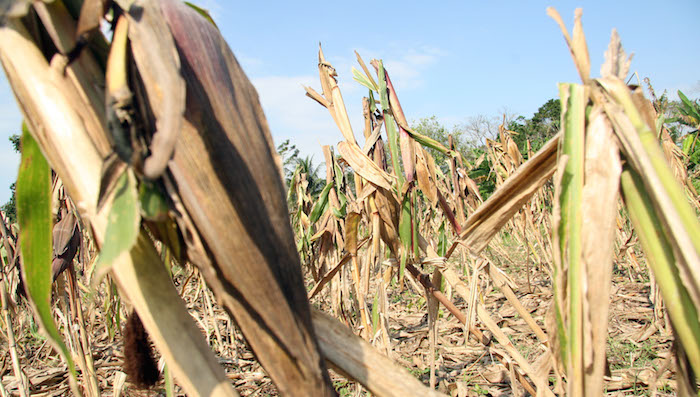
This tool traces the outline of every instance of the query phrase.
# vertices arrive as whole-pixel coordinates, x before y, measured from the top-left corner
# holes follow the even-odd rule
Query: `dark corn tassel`
[[[129,317],[123,332],[124,342],[124,372],[126,373],[128,381],[140,389],[146,389],[155,385],[159,378],[159,372],[149,343],[148,336],[137,313],[134,311]]]

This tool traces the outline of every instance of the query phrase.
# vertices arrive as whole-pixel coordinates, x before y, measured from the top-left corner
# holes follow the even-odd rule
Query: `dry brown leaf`
[[[345,230],[345,240],[348,252],[350,252],[352,256],[356,256],[358,247],[358,229],[361,218],[361,214],[356,210],[352,211],[349,211],[345,220],[346,229]]]
[[[335,78],[337,75],[334,68],[325,59],[319,43],[319,72],[325,100],[329,102],[327,107],[346,141],[350,144],[357,146],[357,142],[354,136],[347,112],[344,103],[343,98]]]
[[[319,343],[326,359],[356,380],[365,386],[374,395],[384,397],[398,396],[435,397],[445,397],[445,395],[426,387],[402,368],[397,365],[388,358],[379,353],[368,343],[353,334],[351,330],[341,324],[337,320],[315,309],[312,313],[314,326],[319,339]]]
[[[48,160],[63,182],[67,191],[79,209],[83,221],[89,222],[97,243],[101,242],[107,222],[107,210],[97,213],[96,209],[102,160],[98,147],[91,138],[96,133],[107,134],[104,130],[89,132],[85,130],[86,119],[79,117],[79,110],[75,107],[83,107],[82,111],[89,111],[91,107],[64,95],[66,90],[61,89],[63,84],[68,84],[62,72],[47,65],[43,55],[32,42],[30,36],[23,27],[10,24],[0,28],[0,55],[9,80],[18,99],[31,131],[35,131],[37,140],[43,147]],[[162,310],[180,299],[167,274],[165,279],[158,279],[159,271],[165,272],[165,266],[158,267],[152,272],[147,258],[139,257],[139,262],[133,262],[128,254],[115,263],[115,277],[121,285],[133,285],[137,287],[123,290],[132,303],[141,302],[139,314],[169,366],[185,390],[194,395],[201,389],[208,389],[212,395],[236,395],[213,354],[204,341],[198,328],[183,306],[181,311]],[[146,285],[140,288],[135,275],[144,270],[151,273],[157,282],[167,281],[152,288]],[[174,326],[162,333],[157,332],[156,324],[177,324],[179,331]],[[24,55],[7,58],[5,54],[20,54]]]
[[[306,92],[306,96],[314,100],[326,108],[329,108],[329,103],[325,98],[310,87],[304,86],[303,87]]]
[[[360,64],[363,70],[370,81],[374,86],[378,86],[372,75],[367,67],[365,63],[357,51],[355,51],[355,54],[359,64]]]
[[[547,13],[559,26],[565,38],[573,59],[581,78],[584,83],[588,81],[590,77],[590,62],[587,47],[583,33],[580,19],[581,19],[582,12],[580,8],[575,10],[575,19],[573,35],[573,40],[571,37],[559,13],[552,7],[547,7]]]
[[[577,8],[575,11],[575,18],[573,30],[573,41],[572,39],[573,48],[577,58],[577,67],[584,83],[588,81],[590,77],[590,59],[587,45],[582,25],[582,16],[583,12],[581,8]]]
[[[110,1],[106,0],[85,0],[82,5],[76,31],[76,38],[87,34],[99,28],[100,22],[108,8]]]
[[[151,137],[150,148],[151,154],[143,163],[143,172],[147,179],[154,179],[161,176],[173,154],[182,125],[185,108],[185,82],[181,75],[181,65],[175,43],[161,11],[172,10],[167,0],[159,4],[143,2],[144,9],[138,12],[138,18],[129,13],[129,37],[133,56],[149,98],[151,110],[155,118],[156,129]]]
[[[169,165],[174,187],[181,198],[186,213],[191,216],[195,229],[187,231],[193,235],[198,235],[207,247],[205,252],[198,246],[188,246],[188,255],[199,268],[218,299],[234,318],[255,354],[283,395],[325,395],[331,393],[332,388],[313,334],[307,297],[300,271],[301,267],[289,221],[283,186],[275,160],[269,131],[256,92],[218,30],[195,11],[178,0],[159,1],[177,46],[182,66],[181,71],[187,85],[187,109],[174,157]]]
[[[520,208],[552,175],[556,168],[556,158],[559,139],[559,134],[554,137],[533,157],[520,167],[494,192],[492,196],[477,209],[467,220],[463,230],[460,234],[459,241],[454,243],[447,254],[448,258],[456,247],[458,242],[464,243],[472,253],[479,253],[500,229]]]
[[[391,183],[393,178],[383,170],[366,155],[361,150],[356,144],[345,142],[340,142],[337,147],[344,160],[352,167],[354,171],[368,181],[378,186],[391,191]]]
[[[622,168],[617,141],[613,134],[612,127],[601,108],[595,106],[590,115],[586,133],[585,172],[585,183],[583,188],[582,207],[583,222],[582,226],[583,252],[582,264],[587,278],[583,304],[584,314],[584,353],[585,394],[589,396],[599,396],[603,390],[603,378],[606,362],[606,347],[608,336],[608,326],[609,298],[612,279],[613,252],[615,239],[617,206],[620,178]]]
[[[437,187],[435,183],[436,178],[435,177],[434,171],[431,173],[429,164],[426,158],[429,154],[423,148],[419,147],[416,153],[417,160],[416,165],[416,171],[418,186],[434,207],[437,202]]]
[[[622,47],[620,39],[616,29],[613,28],[609,45],[605,53],[605,61],[601,67],[600,74],[601,72],[601,77],[610,77],[614,76],[624,80],[629,72],[632,56],[627,57]]]

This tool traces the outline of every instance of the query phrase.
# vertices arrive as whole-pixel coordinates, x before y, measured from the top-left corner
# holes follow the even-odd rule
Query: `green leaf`
[[[369,102],[370,112],[375,113],[377,110],[376,102],[372,91],[370,91],[369,94]]]
[[[682,105],[681,111],[686,115],[693,118],[697,123],[700,123],[700,106],[696,103],[690,100],[679,90],[677,92],[680,99],[681,99]]]
[[[73,380],[77,377],[75,367],[70,354],[54,322],[51,310],[51,296],[52,274],[51,268],[52,256],[51,174],[49,166],[38,145],[29,132],[25,124],[22,128],[22,158],[17,181],[16,195],[18,220],[20,226],[21,252],[23,263],[23,269],[26,282],[26,289],[39,320],[49,339],[61,354],[68,364]]]
[[[347,199],[345,195],[342,191],[338,190],[338,197],[340,205],[340,209],[332,208],[332,209],[334,216],[339,219],[344,219],[347,213]]]
[[[353,78],[354,80],[366,87],[371,91],[377,91],[377,87],[372,84],[366,77],[365,75],[360,72],[354,67],[352,67],[351,72],[352,70]]]
[[[334,170],[335,174],[335,178],[334,178],[337,190],[337,191],[341,191],[342,189],[343,177],[343,171],[336,161],[333,161]]]
[[[142,216],[146,219],[153,220],[162,220],[166,218],[169,210],[169,207],[167,202],[161,191],[151,182],[143,180],[139,187],[139,201],[140,203]]]
[[[448,247],[447,239],[445,229],[445,224],[444,219],[440,226],[438,232],[438,244],[437,251],[438,255],[443,256],[443,257],[446,255]]]
[[[378,328],[379,320],[379,307],[378,294],[375,294],[372,307],[372,325],[373,333],[376,333]]]
[[[682,150],[685,155],[689,155],[692,144],[695,139],[695,135],[689,135],[684,138],[684,139],[682,143]]]
[[[386,74],[383,65],[383,61],[378,61],[378,79],[380,100],[384,115],[384,122],[390,151],[393,170],[398,179],[398,191],[402,191],[405,178],[401,170],[399,160],[400,156],[398,139],[399,141],[399,135],[394,118],[390,111],[386,78]]]
[[[135,245],[139,232],[139,228],[141,219],[135,177],[130,169],[122,174],[116,184],[114,200],[110,212],[107,226],[101,252],[96,264],[96,280],[99,280],[109,269],[113,263],[121,254],[129,251]]]
[[[174,391],[174,386],[173,379],[172,375],[171,375],[167,364],[165,364],[163,369],[165,382],[166,396],[167,397],[171,397],[175,396]]]
[[[446,155],[451,156],[456,156],[459,154],[454,151],[449,149],[436,140],[430,137],[421,134],[409,128],[405,128],[406,132],[414,139],[422,145],[438,151]]]
[[[300,167],[297,167],[294,172],[288,184],[287,189],[287,199],[288,203],[293,197],[295,190],[294,188],[297,182],[297,179],[299,176],[301,169]]]
[[[325,211],[328,204],[328,198],[329,192],[333,185],[332,181],[326,185],[319,196],[318,200],[314,205],[311,212],[310,217],[310,223],[313,224],[317,222]]]
[[[219,29],[216,23],[215,23],[208,10],[202,8],[190,2],[185,1],[184,3],[193,9],[208,21],[215,27]]]
[[[338,197],[341,207],[341,209],[344,209],[346,207],[347,203],[347,197],[342,191],[338,191]]]
[[[420,248],[418,243],[419,239],[418,231],[419,229],[419,221],[417,216],[413,212],[411,219],[412,219],[411,228],[412,238],[414,254],[414,257],[417,258],[420,256]],[[418,201],[418,192],[415,188],[411,191],[411,195],[413,200],[412,210],[413,209],[419,208]]]
[[[409,195],[406,195],[402,202],[402,209],[400,217],[399,226],[399,236],[400,240],[405,247],[410,247],[412,237],[411,228],[411,199]]]

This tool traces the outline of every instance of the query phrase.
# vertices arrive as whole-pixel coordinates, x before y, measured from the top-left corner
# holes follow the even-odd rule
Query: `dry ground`
[[[607,378],[608,395],[673,395],[673,363],[670,357],[672,338],[651,301],[650,281],[645,268],[617,263],[611,298],[608,353],[611,376]],[[452,396],[496,396],[527,395],[520,386],[511,384],[511,375],[499,359],[504,352],[495,341],[486,347],[472,338],[466,341],[463,326],[442,307],[440,311],[437,363],[438,389]],[[277,395],[275,389],[247,347],[240,334],[219,306],[196,272],[189,268],[176,268],[174,279],[177,287],[238,391],[243,396]],[[403,291],[398,291],[395,282],[389,292],[389,328],[393,360],[427,384],[429,379],[429,354],[427,310],[424,295],[410,282]],[[32,396],[61,396],[69,394],[65,365],[38,333],[25,302],[13,309],[13,319],[21,365],[33,385]],[[92,304],[83,296],[95,365],[102,394],[112,396],[117,388],[123,396],[142,396],[165,395],[163,379],[153,390],[138,391],[125,382],[121,366],[120,330],[110,338],[105,310],[105,295],[103,290]],[[544,317],[552,297],[550,280],[545,265],[531,263],[526,267],[528,259],[517,247],[511,247],[507,259],[498,260],[489,252],[485,253],[516,282],[516,295],[543,328]],[[481,296],[492,316],[530,363],[535,363],[545,349],[500,292],[481,279]],[[18,395],[17,384],[12,369],[7,339],[4,333],[0,343],[0,373],[3,387],[12,395]],[[341,396],[367,395],[353,383],[332,372],[334,383]],[[312,303],[326,311],[330,306],[327,293]],[[461,310],[467,309],[464,301],[448,289],[447,293]],[[372,285],[368,302],[372,303]],[[176,386],[176,394],[182,395],[181,390]],[[126,313],[123,304],[120,313]]]

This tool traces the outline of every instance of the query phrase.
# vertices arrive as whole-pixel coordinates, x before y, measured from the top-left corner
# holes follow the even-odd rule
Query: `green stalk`
[[[560,199],[561,203],[561,222],[559,228],[561,253],[564,259],[563,263],[568,263],[567,286],[569,299],[568,314],[568,343],[566,347],[570,372],[568,376],[574,390],[583,391],[583,336],[582,301],[583,292],[582,287],[584,276],[581,264],[582,242],[581,234],[582,224],[581,208],[583,187],[584,161],[585,110],[586,102],[585,90],[583,86],[574,84],[560,84],[559,88],[562,101],[566,100],[563,124],[563,138],[561,151],[562,155],[568,156],[568,161],[565,166],[562,182]]]
[[[170,372],[167,364],[165,364],[164,368],[165,388],[166,396],[169,397],[173,397],[175,396],[174,389],[174,384],[172,375]]]
[[[638,133],[643,147],[650,159],[652,166],[658,177],[675,210],[678,214],[685,230],[696,252],[700,252],[700,224],[693,208],[689,205],[685,194],[673,175],[655,135],[646,124],[634,103],[628,89],[620,83],[616,85],[609,81],[602,79],[598,81],[615,99],[623,108],[625,113]]]
[[[641,242],[655,276],[674,327],[693,368],[696,374],[700,373],[700,324],[698,320],[698,311],[686,289],[676,267],[676,260],[662,223],[657,214],[652,201],[646,191],[642,178],[630,166],[625,166],[621,178],[621,185],[624,198],[632,222]]]
[[[396,123],[394,118],[390,111],[387,85],[383,63],[379,61],[374,64],[377,69],[379,85],[380,102],[383,110],[384,122],[386,128],[391,156],[392,164],[394,172],[398,179],[398,192],[401,193],[405,182],[405,178],[401,169],[399,159],[400,157],[398,139],[399,141],[399,135],[396,127]]]

